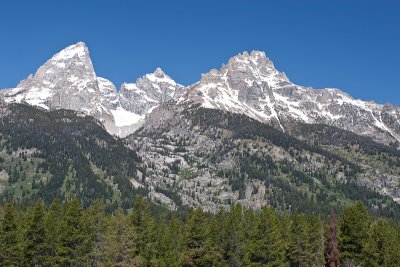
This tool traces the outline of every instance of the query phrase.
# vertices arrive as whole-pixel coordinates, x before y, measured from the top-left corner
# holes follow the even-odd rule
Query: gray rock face
[[[7,100],[14,100],[17,102],[25,102],[29,104],[39,106],[46,109],[66,108],[81,111],[87,111],[88,114],[96,114],[102,112],[102,107],[98,106],[99,94],[96,93],[99,91],[96,75],[94,71],[87,47],[82,43],[77,43],[76,45],[70,46],[55,55],[42,66],[39,68],[34,76],[30,75],[27,79],[21,81],[15,89],[9,90],[3,94]]]
[[[20,82],[16,88],[1,90],[0,96],[6,102],[25,103],[43,108],[47,110],[62,109],[70,109],[99,119],[110,133],[122,137],[129,135],[141,126],[147,113],[151,112],[153,108],[175,96],[175,92],[182,92],[184,87],[177,84],[159,68],[154,73],[145,75],[137,80],[136,84],[123,84],[119,94],[112,82],[104,78],[97,77],[90,58],[88,49],[84,43],[80,42],[66,48],[55,55],[39,68],[34,76],[30,75],[27,79]]]
[[[308,123],[322,123],[331,125],[363,135],[371,137],[378,141],[386,144],[400,141],[400,108],[392,105],[383,105],[354,99],[338,89],[329,88],[317,90],[309,87],[300,86],[292,83],[283,72],[279,72],[263,52],[254,51],[250,54],[245,52],[230,59],[227,65],[223,65],[220,70],[212,70],[208,73],[203,75],[200,81],[189,88],[186,100],[188,102],[200,103],[203,107],[224,110],[231,112],[245,114],[260,121],[274,124],[284,131],[296,121]]]
[[[151,112],[157,106],[183,93],[184,91],[184,87],[178,84],[167,75],[159,68],[157,68],[154,73],[148,74],[136,80],[136,83],[123,83],[120,90],[121,97],[120,102],[122,107],[128,110],[132,110],[137,114],[144,115]]]
[[[119,93],[111,82],[106,79],[97,77],[90,58],[88,49],[84,43],[80,42],[66,48],[55,55],[37,70],[36,74],[20,82],[16,88],[1,90],[0,97],[6,102],[23,102],[50,110],[63,108],[75,110],[95,117],[100,120],[108,131],[112,134],[124,137],[132,133],[144,124],[146,116],[158,106],[172,99],[181,102],[200,103],[203,107],[244,114],[263,122],[269,123],[286,132],[296,121],[308,123],[324,123],[371,137],[380,142],[387,144],[400,141],[400,108],[389,104],[383,105],[354,99],[340,90],[329,88],[317,90],[309,87],[300,86],[290,82],[285,73],[277,71],[271,60],[267,58],[264,52],[256,51],[249,53],[245,52],[232,58],[219,70],[213,70],[203,75],[199,82],[187,87],[178,84],[158,68],[154,72],[137,79],[135,83],[122,83]]]

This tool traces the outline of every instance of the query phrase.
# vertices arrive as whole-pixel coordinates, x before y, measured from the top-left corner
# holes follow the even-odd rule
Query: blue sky
[[[201,73],[207,72],[212,68],[218,68],[231,57],[242,51],[263,50],[271,58],[278,69],[285,72],[293,82],[318,88],[337,87],[358,98],[384,103],[388,102],[400,105],[400,1],[378,0],[317,0],[313,1],[263,0],[206,0],[112,1],[54,1],[42,0],[38,1],[0,0],[0,88],[14,87],[19,81],[32,73],[52,55],[65,47],[78,41],[83,41],[88,45],[97,75],[113,80],[117,87],[124,81],[130,82],[159,66],[178,82],[187,85],[198,81]]]

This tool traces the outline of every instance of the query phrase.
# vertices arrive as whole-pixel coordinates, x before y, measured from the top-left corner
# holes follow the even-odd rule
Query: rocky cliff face
[[[354,99],[338,89],[315,89],[294,84],[286,77],[285,73],[278,71],[264,52],[256,51],[249,53],[245,52],[232,58],[219,70],[212,70],[202,76],[201,80],[193,85],[186,87],[178,84],[158,67],[155,72],[143,76],[132,83],[123,83],[118,93],[112,82],[96,76],[86,45],[81,42],[66,48],[55,55],[37,70],[36,74],[20,82],[16,88],[0,91],[5,102],[23,102],[49,110],[60,109],[70,109],[90,115],[100,120],[110,133],[122,137],[131,134],[145,123],[146,115],[152,112],[154,108],[172,99],[180,103],[200,103],[203,107],[247,115],[262,122],[268,123],[283,131],[287,131],[297,123],[321,123],[331,125],[369,137],[386,144],[399,142],[400,138],[400,108],[389,104],[383,105]]]
[[[366,102],[354,99],[338,89],[329,88],[323,89],[315,89],[297,85],[289,81],[285,74],[276,70],[273,64],[263,52],[254,51],[250,54],[245,52],[230,59],[228,63],[219,70],[212,70],[208,73],[203,75],[199,83],[191,86],[186,101],[199,103],[206,108],[220,109],[231,112],[244,114],[263,122],[269,122],[284,131],[295,122],[308,123],[321,123],[331,125],[363,135],[371,137],[380,142],[387,143],[400,141],[400,108],[392,105],[380,105],[373,102]]]
[[[1,95],[5,102],[25,103],[43,108],[47,110],[68,109],[92,116],[100,120],[110,133],[122,137],[132,133],[143,124],[145,116],[156,106],[170,99],[175,95],[175,91],[181,92],[184,87],[177,84],[159,68],[153,73],[148,74],[138,79],[136,83],[124,83],[118,93],[113,83],[105,78],[97,77],[89,55],[89,51],[84,43],[80,42],[66,48],[55,55],[37,70],[36,74],[20,82],[16,88],[1,91]]]

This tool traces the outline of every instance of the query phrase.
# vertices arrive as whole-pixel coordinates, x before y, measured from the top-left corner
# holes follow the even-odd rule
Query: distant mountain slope
[[[76,195],[86,207],[97,198],[105,200],[110,204],[129,206],[133,198],[135,191],[131,185],[131,180],[137,179],[137,168],[142,159],[132,150],[127,148],[122,140],[114,138],[106,132],[102,125],[91,117],[80,115],[73,111],[63,110],[48,112],[26,105],[0,103],[1,116],[0,127],[0,178],[0,197],[3,201],[13,199],[21,203],[41,197],[48,203],[52,202],[55,197],[66,201]]]
[[[221,207],[228,208],[231,203],[239,202],[248,207],[259,208],[264,205],[270,205],[277,209],[327,212],[331,209],[338,209],[350,202],[361,199],[369,208],[391,217],[399,211],[400,205],[392,200],[400,201],[400,154],[396,148],[383,145],[372,140],[335,127],[319,124],[299,124],[291,130],[292,136],[288,127],[286,133],[244,115],[182,103],[168,102],[155,109],[148,117],[145,125],[134,134],[127,138],[127,142],[142,156],[145,169],[143,183],[156,191],[190,206],[199,206],[207,210],[216,211]],[[300,129],[304,136],[297,136],[295,129]]]

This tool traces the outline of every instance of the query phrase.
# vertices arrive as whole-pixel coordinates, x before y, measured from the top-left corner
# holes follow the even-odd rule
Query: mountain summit
[[[25,103],[43,108],[47,110],[64,109],[69,109],[93,116],[102,122],[109,133],[123,137],[135,131],[144,121],[145,115],[158,104],[170,99],[174,94],[176,88],[184,88],[177,84],[158,67],[154,73],[147,74],[132,84],[124,83],[121,87],[120,93],[118,93],[113,83],[105,78],[97,77],[86,45],[81,41],[64,49],[55,55],[39,68],[34,76],[30,75],[27,79],[23,80],[13,89],[2,90],[0,93],[5,102]]]
[[[200,104],[203,108],[217,109],[246,115],[262,122],[270,124],[283,131],[288,131],[297,122],[312,124],[327,124],[367,136],[386,144],[400,141],[400,108],[392,105],[383,105],[354,99],[338,89],[327,88],[318,90],[292,83],[284,73],[277,70],[271,60],[261,51],[244,52],[233,57],[218,70],[214,69],[201,77],[200,81],[190,86],[185,87],[177,83],[159,68],[154,71],[139,78],[133,83],[123,83],[118,93],[113,83],[104,78],[97,77],[89,55],[89,50],[83,42],[79,42],[64,49],[56,54],[37,70],[36,74],[20,82],[16,88],[1,91],[1,97],[7,102],[22,102],[49,110],[60,109],[70,109],[98,118],[110,133],[122,137],[131,134],[144,124],[147,116],[158,106],[168,101],[176,101],[177,104],[181,103]]]
[[[360,134],[371,137],[380,142],[387,143],[400,141],[400,108],[392,105],[383,105],[354,99],[347,94],[337,89],[328,88],[324,89],[318,89],[297,85],[291,82],[284,73],[276,70],[271,60],[267,58],[264,52],[254,51],[250,53],[245,52],[230,59],[228,63],[222,66],[220,70],[212,70],[208,73],[203,75],[200,81],[189,88],[187,101],[199,103],[205,108],[220,109],[230,112],[244,114],[263,122],[268,122],[285,131],[292,126],[294,122],[299,122],[311,124],[325,124],[334,126]]]

